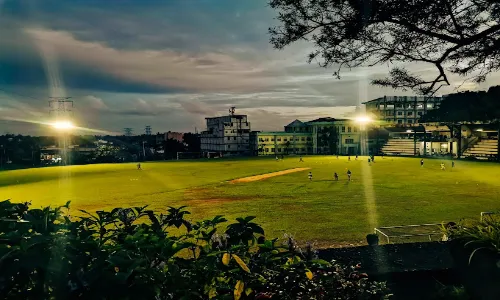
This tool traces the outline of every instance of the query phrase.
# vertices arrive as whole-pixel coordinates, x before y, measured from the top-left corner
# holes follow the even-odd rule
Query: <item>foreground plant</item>
[[[170,207],[165,214],[158,214],[144,207],[116,208],[109,212],[98,211],[94,214],[84,211],[80,217],[71,218],[66,214],[70,204],[56,208],[30,209],[28,203],[19,204],[3,201],[0,206],[0,299],[245,299],[382,299],[388,295],[386,284],[368,281],[366,274],[360,273],[356,267],[347,267],[317,259],[310,244],[305,250],[298,249],[291,238],[282,246],[276,240],[267,240],[261,227],[253,221],[254,217],[239,218],[218,234],[226,220],[223,216],[192,223],[184,218],[189,214],[184,207],[176,208]],[[175,235],[169,234],[168,229],[184,229],[186,231]]]

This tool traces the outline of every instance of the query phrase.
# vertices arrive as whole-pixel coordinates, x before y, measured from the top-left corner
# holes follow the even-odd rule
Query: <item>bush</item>
[[[308,246],[303,250],[297,247],[292,237],[288,237],[285,245],[279,245],[277,239],[265,240],[263,229],[253,221],[254,217],[239,218],[219,234],[220,225],[228,220],[221,216],[197,222],[189,222],[184,217],[190,213],[184,207],[176,208],[170,207],[165,214],[158,214],[144,207],[116,208],[109,212],[99,211],[93,214],[81,210],[83,216],[71,218],[66,214],[70,204],[58,208],[29,209],[29,203],[15,204],[4,200],[0,205],[0,299],[281,299],[381,299],[388,296],[388,292],[384,283],[372,282],[355,267],[347,267],[317,259],[312,248]],[[173,236],[167,232],[174,228],[181,228],[182,233]]]

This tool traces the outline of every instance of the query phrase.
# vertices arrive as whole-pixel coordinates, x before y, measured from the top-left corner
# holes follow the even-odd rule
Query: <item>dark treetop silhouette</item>
[[[489,73],[500,69],[500,4],[498,0],[313,0],[270,0],[269,5],[278,12],[279,25],[270,29],[271,41],[275,48],[281,49],[299,40],[304,40],[314,43],[315,49],[309,56],[309,62],[317,60],[322,67],[336,66],[335,76],[340,77],[341,69],[392,63],[393,67],[386,78],[373,80],[373,84],[406,90],[410,89],[421,94],[433,94],[444,85],[450,85],[449,74],[456,74],[477,82],[483,82]],[[430,79],[425,79],[410,72],[396,63],[416,62],[428,64],[435,68],[436,74]]]

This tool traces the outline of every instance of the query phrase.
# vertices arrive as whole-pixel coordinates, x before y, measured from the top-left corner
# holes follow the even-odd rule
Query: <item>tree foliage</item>
[[[439,108],[434,110],[428,111],[422,118],[422,122],[474,122],[478,121],[485,122],[500,120],[500,103],[498,100],[500,96],[500,86],[489,88],[488,92],[481,91],[477,92],[467,92],[448,95],[441,103]]]
[[[277,19],[281,24],[270,29],[271,41],[275,48],[280,49],[301,40],[312,42],[316,49],[309,55],[309,62],[316,61],[323,67],[336,66],[335,76],[340,78],[341,70],[358,67],[390,64],[393,66],[387,78],[372,80],[374,84],[403,89],[410,89],[422,94],[432,94],[444,85],[450,85],[449,74],[455,74],[479,82],[484,81],[488,74],[500,69],[500,3],[496,0],[270,0],[270,6],[278,11]],[[436,72],[432,77],[424,78],[407,70],[404,63],[425,63]]]
[[[70,218],[67,213],[69,203],[62,207],[52,208],[30,209],[29,203],[16,204],[4,200],[0,205],[0,299],[190,299],[381,299],[388,293],[385,284],[369,281],[359,268],[343,266],[316,259],[310,246],[301,251],[290,236],[285,245],[280,245],[276,240],[265,240],[263,228],[252,222],[253,217],[240,218],[225,229],[221,225],[228,221],[221,216],[196,222],[185,219],[188,213],[183,207],[177,208],[169,207],[165,214],[152,211],[144,207],[120,208],[92,213],[81,211],[79,217]]]

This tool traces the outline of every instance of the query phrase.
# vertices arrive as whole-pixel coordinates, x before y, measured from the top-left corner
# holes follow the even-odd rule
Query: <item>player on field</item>
[[[349,170],[347,171],[348,181],[351,181],[351,176],[352,172]]]
[[[300,162],[304,162],[302,156],[300,156],[299,161]]]
[[[334,176],[334,180],[337,181],[338,181],[339,178],[337,173],[335,171]]]
[[[441,170],[445,170],[445,164],[443,163],[441,163],[440,168],[441,166]]]
[[[139,162],[137,165],[137,169],[140,170],[142,170],[141,165]]]
[[[349,162],[351,159],[349,154],[348,159]]]
[[[452,168],[456,167],[455,166],[455,162],[453,160],[452,162]]]
[[[424,160],[422,159],[421,158],[420,163],[421,167],[425,166],[424,165]]]
[[[309,172],[308,175],[309,180],[312,181],[312,172]]]

